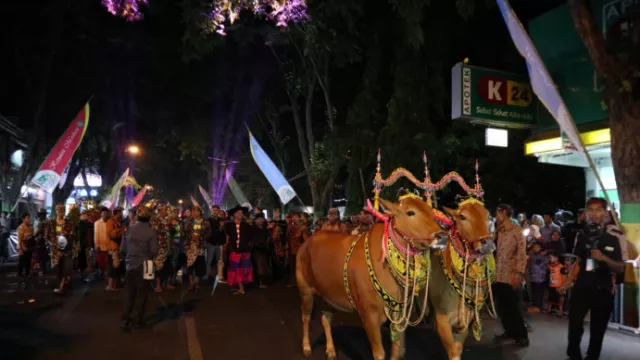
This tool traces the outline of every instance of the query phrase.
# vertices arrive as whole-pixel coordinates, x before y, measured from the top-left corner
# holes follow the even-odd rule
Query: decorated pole
[[[374,182],[374,208],[376,211],[379,210],[379,194],[381,190],[381,188],[380,184],[382,180],[381,169],[381,151],[382,150],[378,149],[377,157],[377,161],[376,174]]]

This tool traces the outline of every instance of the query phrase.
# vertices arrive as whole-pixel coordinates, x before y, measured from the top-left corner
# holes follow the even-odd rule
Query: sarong
[[[229,255],[229,264],[228,268],[227,281],[230,286],[241,283],[245,284],[253,281],[253,266],[251,260],[251,253],[240,253],[232,251]]]

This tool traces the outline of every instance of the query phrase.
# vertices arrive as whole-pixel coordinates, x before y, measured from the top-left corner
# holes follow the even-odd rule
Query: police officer
[[[615,284],[618,278],[622,278],[625,266],[620,245],[620,239],[624,236],[621,230],[614,225],[607,225],[607,202],[601,198],[592,198],[587,201],[585,212],[587,224],[585,228],[578,233],[576,244],[573,252],[578,258],[561,291],[573,287],[570,300],[568,341],[567,354],[570,360],[583,360],[580,348],[581,339],[584,331],[583,324],[585,316],[590,312],[590,337],[586,360],[597,360],[600,356],[604,336],[614,305]]]

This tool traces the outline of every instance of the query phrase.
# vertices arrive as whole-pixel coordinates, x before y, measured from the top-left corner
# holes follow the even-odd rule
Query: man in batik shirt
[[[109,267],[108,274],[108,285],[106,289],[108,291],[113,291],[117,288],[123,274],[122,264],[120,253],[120,246],[124,235],[125,229],[122,222],[123,218],[123,210],[120,206],[113,210],[113,216],[106,222],[107,235],[110,241],[110,245],[108,267]]]
[[[158,252],[154,261],[156,269],[156,283],[155,292],[162,292],[162,283],[166,283],[168,288],[172,286],[167,282],[173,273],[171,261],[169,254],[171,237],[169,233],[169,222],[167,210],[167,206],[163,204],[158,206],[157,214],[152,218],[151,223],[152,229],[156,231],[158,243]]]
[[[66,210],[64,204],[57,204],[55,208],[56,214],[56,219],[48,222],[47,225],[46,238],[49,243],[51,251],[51,264],[52,268],[57,268],[59,282],[59,286],[53,290],[57,293],[62,293],[70,282],[73,271],[73,262],[72,251],[76,236],[75,232],[75,228],[72,221],[65,217]]]
[[[296,259],[298,250],[304,241],[304,237],[307,231],[307,227],[305,221],[301,217],[299,213],[292,213],[287,229],[287,233],[288,253],[289,257],[288,261],[289,269],[288,268],[289,276],[289,280],[288,287],[292,287],[296,286]]]
[[[190,286],[190,291],[196,291],[199,287],[200,280],[206,273],[206,252],[207,244],[206,240],[209,236],[211,229],[209,221],[202,217],[202,211],[200,207],[196,206],[191,210],[191,217],[185,225],[186,242],[187,264],[189,272]]]
[[[169,221],[169,226],[171,238],[171,253],[172,265],[174,272],[172,275],[172,281],[178,280],[180,284],[182,281],[183,269],[187,262],[186,258],[184,237],[183,224],[180,218],[180,211],[176,208],[171,208],[171,215]]]

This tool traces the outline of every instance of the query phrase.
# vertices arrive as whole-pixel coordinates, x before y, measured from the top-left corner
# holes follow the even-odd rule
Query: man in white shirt
[[[111,211],[104,207],[101,212],[101,218],[94,223],[94,244],[95,250],[96,266],[102,275],[106,274],[108,266],[108,253],[111,249],[110,240],[107,233],[106,223],[111,216]]]

